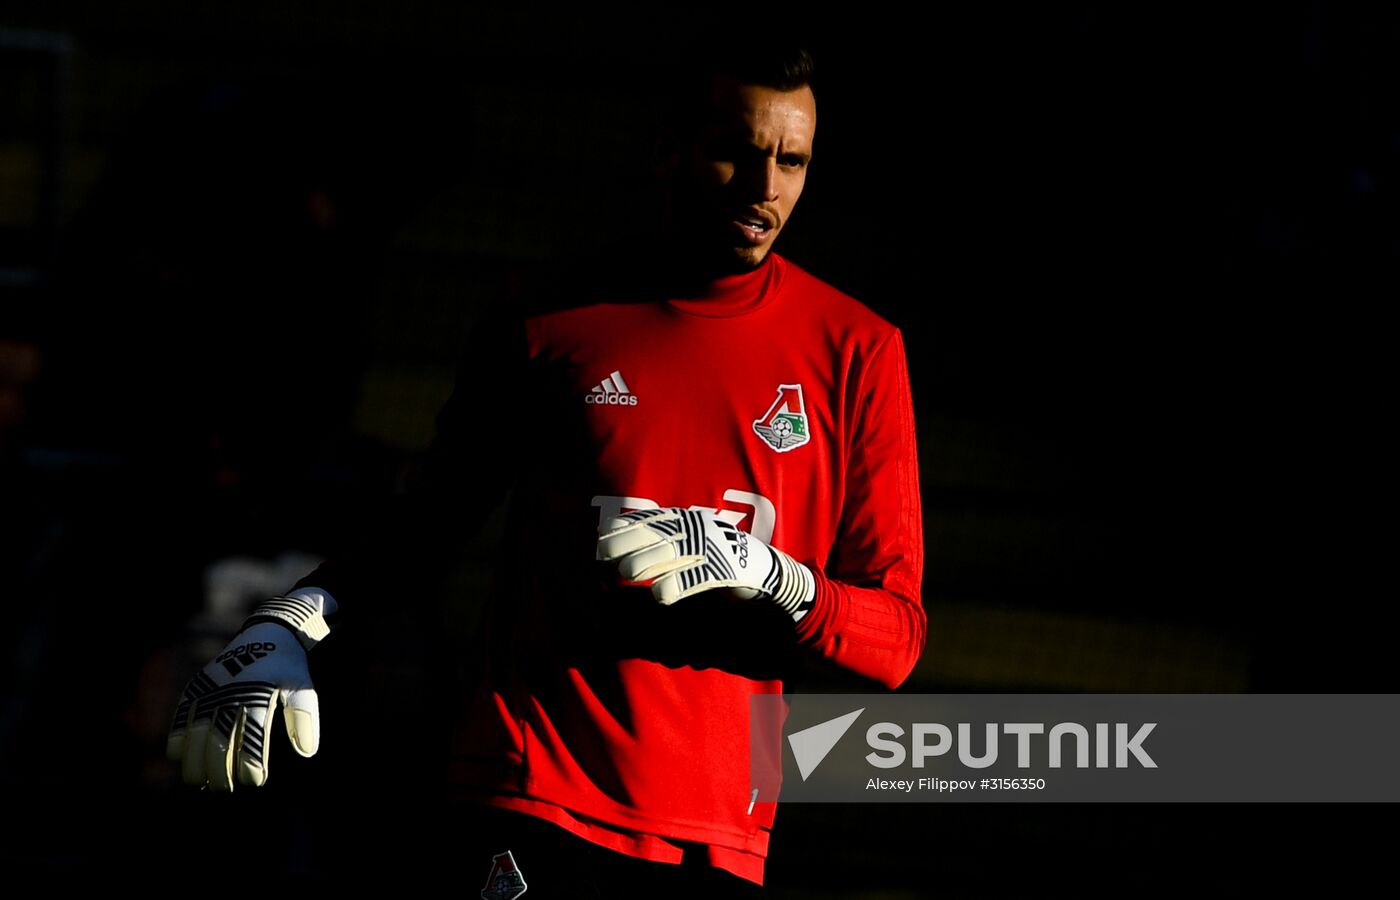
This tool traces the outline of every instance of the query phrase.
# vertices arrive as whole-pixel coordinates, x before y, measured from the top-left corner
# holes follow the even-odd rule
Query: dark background
[[[311,884],[405,873],[432,779],[414,714],[426,716],[439,652],[470,640],[472,600],[449,601],[433,640],[345,641],[317,651],[328,737],[320,759],[301,761],[282,742],[266,790],[222,799],[180,792],[161,752],[175,691],[227,634],[204,613],[207,571],[220,560],[332,553],[397,486],[407,463],[426,443],[464,332],[540,263],[628,241],[648,227],[647,134],[656,112],[658,66],[699,22],[675,13],[628,17],[421,2],[185,4],[10,4],[0,16],[0,592],[8,666],[0,730],[0,782],[27,838],[6,851],[22,869],[103,879],[115,871],[192,873],[221,841],[258,843],[262,868]],[[1395,293],[1400,145],[1396,31],[1388,17],[1318,3],[1230,8],[1094,4],[935,7],[917,21],[853,8],[821,16],[802,9],[724,9],[755,42],[802,26],[818,56],[820,127],[807,191],[780,250],[905,329],[918,418],[927,556],[928,649],[904,691],[1392,692],[1393,593],[1386,580],[1392,506],[1387,308]],[[962,896],[1171,887],[1221,893],[1353,873],[1382,848],[1368,806],[938,807],[784,807],[769,868],[775,896]],[[490,528],[443,597],[474,597],[492,549]],[[483,411],[483,426],[508,430],[515,410],[508,396]],[[373,720],[350,750],[339,722]]]

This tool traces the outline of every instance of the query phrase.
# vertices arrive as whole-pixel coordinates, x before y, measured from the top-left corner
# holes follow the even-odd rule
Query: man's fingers
[[[622,530],[609,532],[599,539],[598,548],[600,558],[606,560],[615,560],[644,549],[668,543],[665,536],[643,525],[632,525]]]
[[[319,740],[318,702],[310,680],[304,646],[279,622],[257,622],[241,631],[219,656],[189,681],[173,719],[166,746],[167,757],[180,764],[182,781],[194,787],[206,786],[213,792],[232,792],[239,785],[259,787],[268,779],[269,728],[275,725],[279,703],[287,704],[286,723],[293,746],[303,757],[315,754]],[[286,604],[270,607],[284,612]]]
[[[695,561],[693,557],[678,560],[674,545],[667,541],[632,552],[621,558],[618,564],[618,572],[625,581],[641,581],[659,577],[683,565],[688,565]]]
[[[266,739],[267,724],[275,714],[278,694],[274,692],[268,698],[265,706],[260,705],[247,708],[241,721],[237,744],[237,752],[234,762],[236,766],[238,783],[246,786],[259,787],[266,783],[268,771],[268,743]]]
[[[167,760],[174,763],[181,763],[183,759],[186,742],[186,731],[182,729],[178,731],[173,731],[169,734],[167,739],[166,754]]]
[[[190,724],[189,720],[193,705],[187,701],[182,701],[173,720],[167,739],[166,754],[167,760],[174,763],[182,763],[187,743],[187,737]]]
[[[692,557],[692,561],[653,581],[651,587],[654,598],[663,605],[670,605],[682,599],[714,589],[727,587],[731,590],[739,591],[743,589],[734,587],[735,582],[726,580],[706,580],[686,586],[684,573],[699,564],[704,559]]]
[[[681,548],[695,548],[703,535],[696,533],[688,512],[676,508],[640,510],[607,519],[599,528],[598,556],[605,561],[617,561],[618,572],[624,581],[649,582],[654,598],[662,604],[669,605],[699,591],[736,582],[718,582],[713,577],[703,583],[683,576],[684,572],[706,564],[706,557],[692,552],[681,556]],[[720,522],[715,527],[737,533],[737,528]]]
[[[661,605],[670,605],[680,599],[681,588],[679,580],[678,573],[671,573],[652,582],[651,589],[654,597]]]
[[[208,730],[204,745],[204,772],[211,791],[227,793],[233,791],[233,760],[241,717],[247,714],[239,707],[225,707],[220,709],[214,719],[214,726]]]
[[[288,734],[294,749],[302,756],[309,757],[315,754],[319,747],[320,726],[319,721],[319,701],[315,688],[307,687],[289,692],[286,697],[285,720]]]
[[[207,781],[205,765],[205,749],[210,729],[210,719],[195,719],[186,732],[183,750],[182,765],[182,780],[187,785],[195,787],[203,786]]]
[[[603,535],[641,525],[672,522],[679,518],[678,510],[658,508],[637,510],[607,519],[600,527],[599,532]]]

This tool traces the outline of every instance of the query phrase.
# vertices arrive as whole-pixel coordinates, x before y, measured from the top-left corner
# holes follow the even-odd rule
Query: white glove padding
[[[326,595],[295,592],[289,597],[271,599],[256,609],[240,632],[216,657],[189,681],[178,705],[167,742],[167,758],[181,765],[183,782],[194,787],[208,784],[213,791],[231,792],[235,782],[256,787],[266,783],[270,725],[279,702],[285,707],[285,722],[292,745],[301,756],[315,755],[320,743],[319,701],[309,674],[307,649],[329,631],[321,611],[332,612],[335,603]],[[292,630],[299,618],[303,627]]]
[[[808,613],[816,591],[812,572],[787,554],[719,518],[713,511],[668,508],[640,510],[609,519],[600,526],[599,558],[618,561],[620,576],[629,581],[650,581],[654,597],[663,604],[670,604],[696,593],[717,588],[729,588],[743,598],[766,597],[798,621]]]
[[[184,783],[195,787],[208,783],[213,791],[233,791],[235,774],[242,785],[261,786],[267,779],[268,728],[280,700],[285,706],[285,721],[292,744],[302,756],[313,756],[319,745],[319,704],[309,673],[306,651],[290,630],[275,624],[258,624],[241,632],[219,655],[191,679],[178,706],[167,743],[167,758],[181,764]]]

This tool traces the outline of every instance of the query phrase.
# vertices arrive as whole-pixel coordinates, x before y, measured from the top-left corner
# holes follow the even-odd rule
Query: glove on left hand
[[[815,593],[815,580],[810,570],[787,554],[719,518],[713,511],[673,508],[639,510],[608,519],[600,526],[599,555],[603,560],[618,560],[620,575],[628,581],[650,581],[653,595],[664,605],[703,591],[727,587],[743,598],[764,597],[777,605],[798,622],[810,609]]]

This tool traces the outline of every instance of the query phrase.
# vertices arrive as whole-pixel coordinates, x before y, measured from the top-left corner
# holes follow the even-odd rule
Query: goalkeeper
[[[923,647],[922,536],[912,407],[902,333],[870,310],[772,251],[805,185],[817,120],[809,55],[766,52],[724,55],[691,86],[678,89],[655,162],[665,197],[659,236],[628,234],[625,253],[595,270],[574,270],[535,305],[490,326],[474,341],[403,512],[377,540],[316,570],[285,597],[269,601],[187,688],[169,744],[188,782],[226,790],[267,780],[266,740],[279,708],[298,752],[315,753],[321,729],[306,654],[334,631],[336,617],[377,602],[397,602],[394,573],[449,560],[478,512],[510,491],[507,537],[472,692],[461,699],[450,759],[453,858],[486,897],[578,895],[620,884],[723,897],[762,883],[775,804],[749,802],[748,713],[751,694],[778,693],[805,653],[892,688],[907,678]],[[545,423],[523,440],[511,422]]]

